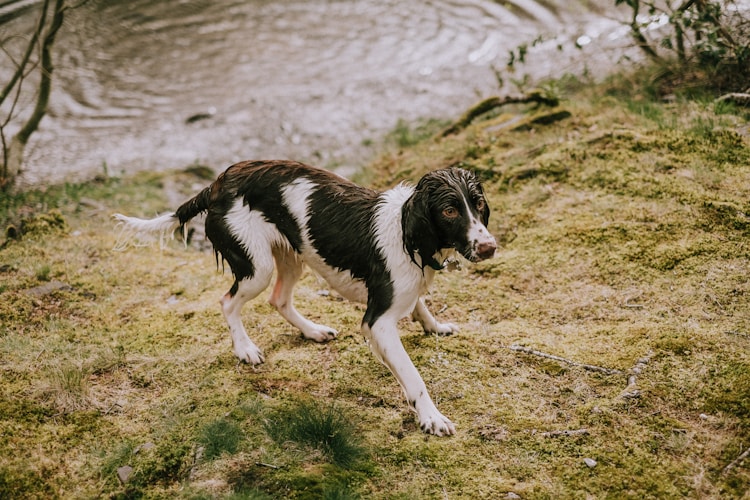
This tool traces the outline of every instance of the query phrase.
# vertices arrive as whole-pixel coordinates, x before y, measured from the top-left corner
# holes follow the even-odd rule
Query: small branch
[[[586,370],[603,373],[609,375],[622,374],[622,371],[615,369],[611,369],[593,365],[584,364],[554,355],[546,353],[522,346],[516,345],[514,344],[509,347],[510,350],[521,352],[565,363],[574,366],[580,367]]]
[[[636,1],[632,3],[631,7],[633,11],[632,19],[630,23],[631,35],[640,49],[653,61],[662,65],[663,60],[657,53],[642,33],[638,19],[640,6],[640,1]]]
[[[638,298],[640,296],[635,296],[637,297],[630,297],[626,298],[622,305],[623,308],[643,309],[644,308],[643,304],[634,303],[630,302]]]
[[[552,107],[559,105],[559,99],[545,95],[541,90],[535,90],[523,95],[507,96],[501,99],[500,97],[491,97],[483,100],[473,106],[463,114],[459,120],[441,132],[439,137],[445,137],[459,132],[465,128],[477,117],[494,109],[505,105],[514,104],[532,103],[543,104]]]
[[[750,93],[738,93],[729,93],[721,96],[717,98],[715,102],[730,102],[735,104],[739,106],[750,107]]]
[[[265,467],[273,469],[279,469],[282,467],[276,465],[260,462],[256,462],[255,464],[256,466]]]
[[[629,370],[628,384],[620,395],[623,398],[640,398],[641,392],[637,385],[637,376],[641,374],[648,364],[653,353],[649,352],[647,356],[639,359],[634,366],[634,367]]]
[[[35,47],[36,47],[38,39],[43,30],[46,21],[46,17],[49,3],[50,0],[45,0],[42,6],[40,17],[35,30],[20,61],[16,64],[16,70],[10,79],[0,93],[0,104],[2,104],[11,91],[15,86],[18,81],[24,77],[25,68]]]
[[[738,465],[746,458],[750,455],[750,447],[742,453],[733,461],[729,464],[723,469],[722,474],[727,474]]]
[[[746,338],[750,338],[750,335],[746,333],[744,333],[737,331],[731,330],[729,330],[722,333],[729,335],[733,335]]]
[[[562,430],[543,432],[541,435],[544,437],[566,437],[584,435],[588,435],[589,431],[585,428],[580,429],[572,430]]]

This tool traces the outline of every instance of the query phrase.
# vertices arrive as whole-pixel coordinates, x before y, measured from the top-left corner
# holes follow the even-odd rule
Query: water
[[[604,12],[600,2],[554,0],[497,2],[481,0],[396,0],[284,1],[195,0],[177,1],[93,1],[70,13],[56,43],[54,84],[50,112],[29,144],[21,185],[87,179],[106,171],[110,174],[179,168],[198,162],[219,170],[239,160],[258,158],[290,158],[345,171],[362,166],[376,152],[384,136],[401,119],[453,118],[480,98],[514,90],[512,80],[527,74],[534,79],[586,71],[603,73],[630,40],[610,4]],[[3,36],[28,28],[37,14],[30,8],[0,27]],[[525,62],[512,73],[505,68],[511,51],[525,43],[531,46]],[[500,89],[493,69],[502,70],[505,87]],[[531,47],[541,34],[545,41]]]

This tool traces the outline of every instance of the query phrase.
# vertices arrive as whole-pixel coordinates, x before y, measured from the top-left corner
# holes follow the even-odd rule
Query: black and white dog
[[[486,227],[490,212],[480,183],[473,173],[459,168],[448,168],[427,173],[414,188],[403,184],[381,193],[362,187],[328,171],[289,161],[255,161],[238,163],[228,168],[217,180],[170,214],[147,220],[115,214],[127,232],[170,234],[200,213],[206,212],[205,229],[217,255],[228,261],[236,281],[220,301],[230,330],[235,355],[241,360],[255,365],[264,362],[262,351],[249,339],[239,314],[243,305],[263,291],[270,284],[275,262],[277,275],[270,302],[286,320],[299,329],[306,338],[321,342],[336,338],[337,330],[307,320],[293,307],[292,290],[307,264],[345,298],[367,304],[361,329],[374,355],[390,369],[401,385],[410,406],[416,411],[422,430],[441,436],[455,433],[454,424],[437,410],[423,381],[400,341],[396,322],[410,314],[430,333],[450,334],[458,329],[454,324],[436,322],[422,298],[435,274],[456,251],[473,263],[493,256],[497,243]]]

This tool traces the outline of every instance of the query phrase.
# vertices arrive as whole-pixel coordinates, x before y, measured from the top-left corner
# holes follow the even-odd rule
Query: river
[[[87,179],[103,173],[110,175],[179,168],[198,163],[220,170],[242,159],[290,158],[348,172],[365,164],[380,149],[383,137],[402,119],[410,123],[421,118],[453,118],[480,98],[515,90],[513,80],[553,78],[567,73],[604,75],[631,42],[612,1],[514,0],[499,2],[484,0],[314,0],[246,1],[232,0],[112,1],[92,0],[69,13],[55,46],[54,85],[49,112],[28,145],[26,166],[19,183],[23,186]],[[0,27],[3,38],[32,26],[38,9],[19,7],[30,2],[18,2],[18,11]],[[529,48],[525,61],[508,68],[509,54],[525,43]],[[501,89],[495,70],[499,70],[504,84]]]

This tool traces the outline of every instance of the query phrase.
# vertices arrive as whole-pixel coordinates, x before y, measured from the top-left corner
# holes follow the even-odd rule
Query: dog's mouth
[[[471,262],[479,262],[490,258],[494,256],[497,246],[494,239],[481,242],[475,242],[467,249],[461,252],[464,257]]]

